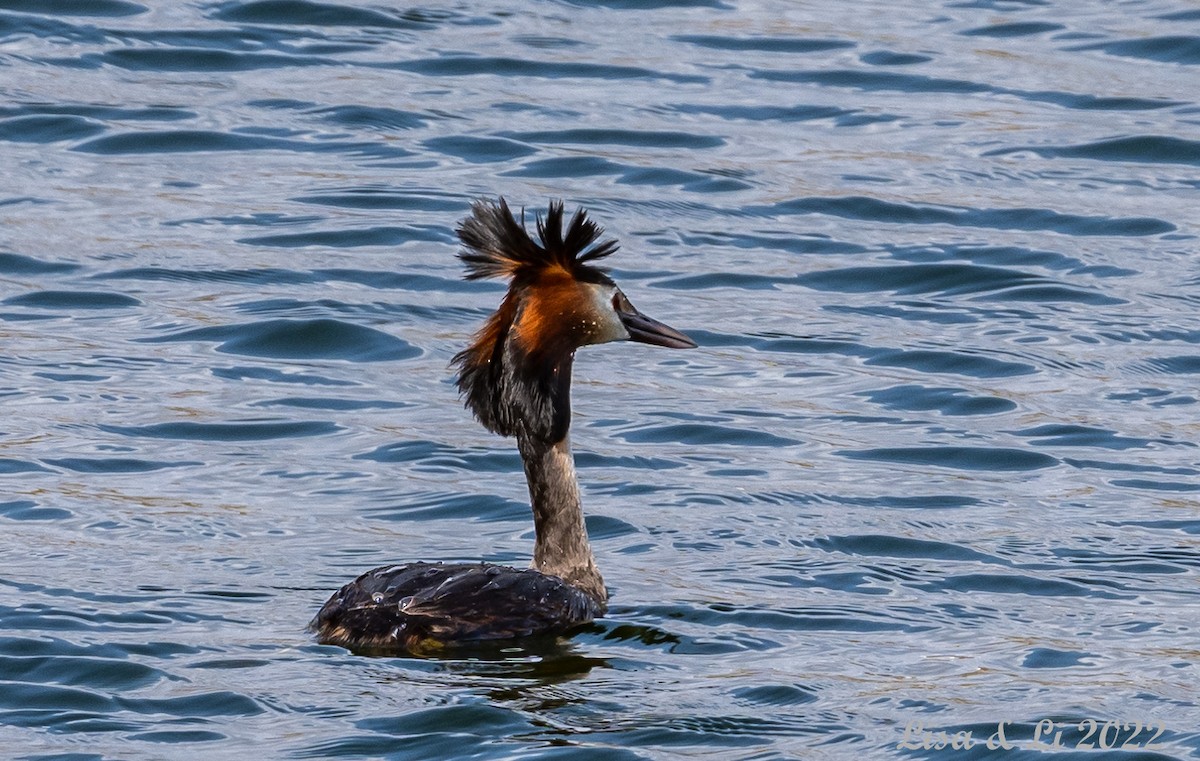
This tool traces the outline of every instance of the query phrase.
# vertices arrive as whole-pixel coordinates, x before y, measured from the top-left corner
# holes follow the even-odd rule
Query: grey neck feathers
[[[558,576],[590,596],[603,608],[608,596],[589,544],[569,440],[566,436],[553,445],[527,436],[518,436],[518,447],[523,460],[530,493],[536,535],[532,567],[545,574]]]

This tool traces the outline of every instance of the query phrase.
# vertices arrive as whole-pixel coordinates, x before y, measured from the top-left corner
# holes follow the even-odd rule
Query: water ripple
[[[206,441],[261,441],[282,438],[328,435],[339,430],[338,425],[323,421],[242,421],[226,423],[207,423],[177,422],[135,426],[99,425],[99,430],[128,437]]]
[[[879,92],[896,92],[921,94],[977,96],[982,95],[1010,95],[1029,101],[1050,103],[1071,109],[1098,110],[1150,110],[1181,105],[1181,102],[1166,98],[1110,97],[1050,90],[1020,90],[961,79],[854,69],[816,71],[786,71],[764,70],[752,72],[750,76],[768,81],[807,84]]]
[[[1082,50],[1100,50],[1111,55],[1137,58],[1156,61],[1189,65],[1200,65],[1200,36],[1188,35],[1175,35],[1113,41],[1076,48]]]
[[[359,8],[344,4],[313,2],[309,0],[257,0],[249,2],[222,2],[211,18],[225,21],[253,24],[320,26],[349,27],[354,28],[425,29],[452,16],[446,12],[414,9],[402,12],[389,12]]]
[[[722,146],[726,143],[722,138],[677,131],[574,129],[535,132],[510,132],[501,134],[514,140],[532,143],[545,143],[557,145],[583,144],[588,145],[617,145],[634,147],[710,149]]]
[[[369,155],[378,158],[399,158],[411,156],[411,152],[404,149],[370,143],[326,141],[312,142],[259,135],[239,134],[200,130],[165,130],[136,132],[104,136],[74,146],[72,150],[87,153],[110,155],[205,152],[238,152],[271,150],[319,153],[342,152]]]
[[[332,60],[309,56],[301,56],[266,53],[253,53],[177,47],[162,49],[139,49],[131,48],[110,51],[100,55],[83,57],[80,61],[86,65],[109,65],[133,71],[196,71],[225,72],[318,65],[332,65]]]
[[[915,385],[903,385],[858,393],[874,403],[893,410],[919,411],[937,410],[940,414],[954,416],[999,414],[1017,409],[1016,403],[1010,400],[992,396],[971,396],[965,389],[930,387]]]
[[[1005,23],[997,23],[960,32],[966,36],[979,36],[1001,38],[1030,36],[1062,30],[1064,26],[1060,24],[1044,22],[1009,22]]]
[[[984,155],[1002,155],[1025,152],[1031,152],[1046,158],[1081,158],[1105,161],[1182,164],[1195,166],[1200,164],[1200,141],[1164,136],[1145,135],[1113,138],[1080,145],[1057,146],[1015,147],[993,150]]]
[[[982,209],[933,206],[902,203],[861,196],[805,198],[781,202],[771,207],[755,209],[754,213],[770,216],[820,214],[853,219],[917,225],[947,225],[1007,230],[1048,231],[1077,236],[1152,236],[1175,231],[1177,226],[1163,220],[1149,217],[1118,218],[1067,214],[1044,208]]]
[[[388,65],[388,67],[432,77],[490,76],[499,77],[525,77],[555,79],[600,79],[614,81],[637,79],[664,80],[677,84],[706,84],[710,80],[704,76],[675,74],[639,67],[622,65],[553,61],[506,57],[449,54],[435,58],[416,59]]]
[[[418,349],[399,339],[377,330],[333,319],[271,320],[245,324],[193,329],[159,337],[139,339],[145,342],[218,342],[217,350],[226,353],[273,358],[304,358],[339,359],[363,362],[392,361],[412,358],[421,354]]]
[[[846,40],[799,38],[775,36],[765,37],[737,37],[710,35],[674,35],[674,40],[711,49],[743,52],[790,53],[814,53],[855,47],[853,43]]]
[[[128,473],[149,472],[167,468],[197,466],[201,466],[205,463],[198,461],[153,461],[134,458],[62,458],[60,459],[45,459],[46,464],[82,473]]]
[[[711,755],[749,759],[901,756],[907,725],[986,738],[1017,704],[1010,734],[1030,748],[1037,723],[1150,719],[1164,728],[1156,758],[1197,754],[1193,613],[1200,599],[1200,428],[1200,326],[1195,251],[1197,10],[1180,0],[1134,5],[952,0],[924,8],[682,0],[571,0],[514,7],[490,0],[426,8],[328,0],[217,0],[196,4],[101,0],[0,0],[1,229],[0,482],[0,736],[30,757],[234,757],[250,747],[268,757],[336,757],[623,758]],[[366,658],[314,643],[304,627],[331,591],[368,568],[412,560],[529,563],[533,532],[522,463],[512,441],[484,432],[460,404],[449,362],[504,295],[503,283],[463,281],[455,229],[475,198],[503,195],[531,220],[550,198],[586,208],[622,245],[610,273],[641,309],[693,335],[701,348],[681,353],[622,343],[581,349],[575,358],[572,439],[592,549],[612,595],[608,615],[569,637],[409,658]]]
[[[145,6],[124,0],[90,0],[86,3],[66,2],[62,0],[18,0],[18,2],[4,3],[1,7],[10,7],[17,4],[18,9],[26,13],[48,14],[53,15],[57,14],[90,17],[114,17],[131,16],[146,13],[149,9]]]
[[[77,140],[90,137],[105,131],[106,126],[76,115],[37,115],[19,116],[0,120],[0,140],[19,142],[46,143]]]
[[[135,298],[120,293],[73,291],[39,291],[11,297],[0,303],[12,306],[22,306],[40,309],[68,311],[78,309],[90,310],[127,308],[139,306],[141,302]]]
[[[1051,456],[1021,449],[994,447],[973,447],[928,446],[917,448],[881,448],[861,450],[846,450],[836,453],[849,459],[872,460],[906,464],[929,465],[960,470],[979,471],[1025,471],[1054,467],[1059,461]]]

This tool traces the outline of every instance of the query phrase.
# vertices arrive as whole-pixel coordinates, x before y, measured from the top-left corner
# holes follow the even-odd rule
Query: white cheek
[[[590,343],[595,344],[629,339],[629,333],[611,305],[612,293],[611,289],[605,288],[591,288],[589,293],[593,303],[590,310],[592,326]]]
[[[626,340],[630,338],[630,335],[622,322],[614,312],[608,312],[598,324],[595,343],[601,343],[613,341]]]

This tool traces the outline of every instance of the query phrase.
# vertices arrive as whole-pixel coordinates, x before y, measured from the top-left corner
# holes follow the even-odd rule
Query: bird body
[[[370,570],[344,587],[325,604],[314,621],[323,643],[343,646],[358,651],[389,653],[402,652],[417,654],[436,652],[449,644],[564,634],[602,614],[604,609],[590,596],[557,576],[533,570],[481,563],[449,564],[419,562]]]
[[[571,372],[576,349],[588,344],[630,340],[672,348],[695,347],[685,335],[638,312],[605,272],[591,263],[616,251],[616,241],[598,242],[602,230],[578,210],[564,231],[562,203],[551,203],[545,219],[538,218],[536,242],[501,199],[495,203],[477,201],[458,230],[468,279],[500,277],[510,280],[507,294],[467,347],[451,361],[458,368],[457,385],[467,407],[488,431],[515,438],[524,466],[534,518],[535,540],[532,567],[524,570],[489,564],[414,564],[376,568],[344,586],[327,601],[311,624],[321,642],[369,652],[422,653],[456,644],[566,633],[605,612],[608,595],[590,548],[569,441]]]

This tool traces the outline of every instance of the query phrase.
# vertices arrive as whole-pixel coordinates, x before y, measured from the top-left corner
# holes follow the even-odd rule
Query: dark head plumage
[[[493,277],[508,278],[510,287],[498,309],[490,316],[469,346],[451,360],[458,370],[456,383],[466,405],[488,430],[529,443],[553,445],[565,438],[569,429],[571,369],[576,348],[589,344],[628,339],[680,349],[696,345],[686,336],[638,312],[602,269],[593,264],[618,249],[616,240],[599,241],[604,232],[579,209],[564,227],[563,203],[551,201],[545,217],[536,219],[537,241],[530,236],[523,223],[517,220],[502,197],[495,202],[479,200],[457,230],[464,247],[459,254],[470,280]]]
[[[574,351],[578,344],[572,341],[567,323],[543,319],[544,308],[531,308],[531,295],[535,290],[557,295],[560,301],[578,301],[570,286],[576,282],[611,282],[602,270],[589,263],[614,253],[618,246],[613,239],[596,244],[603,231],[579,209],[563,231],[564,204],[551,201],[545,218],[537,217],[537,241],[528,234],[523,221],[518,222],[502,197],[495,202],[479,199],[472,204],[472,213],[459,225],[458,234],[465,247],[458,254],[466,267],[468,280],[496,277],[510,279],[509,290],[497,311],[491,316],[469,346],[454,357],[452,364],[458,367],[457,385],[466,405],[488,430],[506,436],[516,436],[552,444],[565,437],[570,423],[569,392]],[[518,331],[521,323],[531,327]]]

